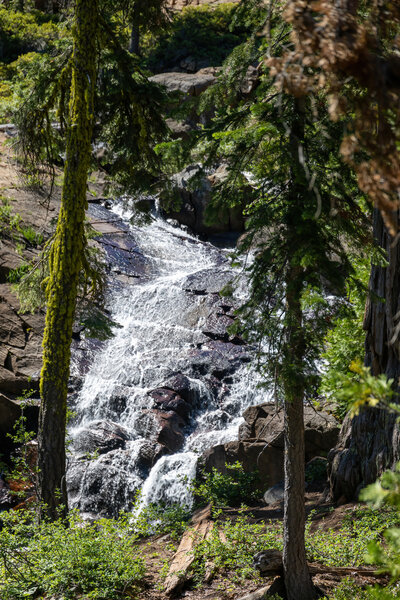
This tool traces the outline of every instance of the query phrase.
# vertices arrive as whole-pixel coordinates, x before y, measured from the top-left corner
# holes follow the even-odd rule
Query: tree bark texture
[[[330,485],[332,497],[336,500],[342,497],[348,500],[357,499],[361,489],[374,481],[385,469],[393,468],[400,457],[400,439],[399,428],[396,423],[396,416],[385,410],[368,408],[352,419],[347,416],[343,423],[337,446],[331,452],[329,456]],[[394,244],[386,229],[379,211],[375,210],[373,227],[376,241],[386,251],[388,267],[372,265],[369,288],[370,296],[367,302],[364,323],[366,334],[366,365],[371,367],[371,372],[375,375],[383,373],[394,380],[395,389],[399,390],[400,364],[400,353],[399,332],[395,328],[400,322],[400,243]]]
[[[38,486],[39,500],[43,505],[40,510],[41,518],[45,515],[52,520],[57,518],[60,504],[67,507],[65,480],[66,459],[65,448],[67,390],[70,362],[70,347],[77,296],[78,282],[85,242],[84,228],[87,176],[91,152],[91,143],[93,124],[93,103],[96,78],[97,32],[97,21],[98,9],[97,0],[76,0],[71,91],[67,131],[66,158],[61,206],[54,240],[50,254],[50,274],[46,286],[47,308],[43,347],[43,364],[40,387],[42,400],[39,421],[38,452]]]
[[[134,24],[132,24],[131,28],[131,32],[129,46],[129,52],[132,54],[136,54],[138,57],[140,54],[140,38],[139,27]]]
[[[304,194],[307,187],[304,177],[304,169],[300,161],[300,148],[304,143],[305,117],[305,98],[295,99],[294,116],[290,137],[291,171],[291,207],[287,223],[288,249],[288,263],[285,283],[286,287],[285,336],[283,348],[283,362],[282,367],[284,395],[285,425],[284,433],[285,441],[284,469],[285,475],[284,514],[284,537],[283,560],[284,580],[288,600],[315,600],[316,594],[308,569],[305,548],[305,508],[304,504],[305,484],[304,408],[304,371],[305,347],[301,301],[304,281],[303,267],[298,263],[299,257],[293,258],[293,250],[301,247],[301,241],[298,237],[299,215],[303,214]]]
[[[285,441],[284,469],[285,473],[284,516],[284,546],[283,557],[284,579],[288,600],[310,600],[316,598],[315,590],[311,580],[306,559],[305,544],[305,508],[304,504],[305,484],[304,410],[304,384],[302,375],[304,356],[304,338],[302,328],[301,294],[302,290],[301,267],[288,268],[286,287],[287,313],[287,334],[285,346],[285,361],[290,365],[286,372],[291,372],[290,376],[285,378],[284,391],[285,427],[284,431]]]

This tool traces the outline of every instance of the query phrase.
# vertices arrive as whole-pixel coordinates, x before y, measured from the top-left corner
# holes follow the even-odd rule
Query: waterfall
[[[116,323],[111,339],[94,347],[89,367],[84,375],[81,388],[74,398],[75,418],[69,430],[70,452],[67,480],[71,505],[88,514],[117,514],[118,510],[130,508],[136,491],[142,487],[142,503],[165,501],[191,505],[189,482],[195,475],[198,456],[207,448],[236,439],[242,412],[248,406],[266,400],[257,387],[257,376],[249,367],[252,351],[239,340],[229,338],[225,325],[232,321],[233,308],[217,294],[235,275],[229,261],[228,251],[202,241],[157,217],[143,227],[131,226],[128,213],[118,203],[113,209],[113,216],[125,239],[125,252],[133,252],[133,261],[140,266],[139,275],[121,277],[121,264],[110,266],[118,276],[110,287],[108,305],[112,320]],[[74,370],[79,371],[83,355],[77,351],[73,353]],[[88,342],[82,340],[80,351]]]

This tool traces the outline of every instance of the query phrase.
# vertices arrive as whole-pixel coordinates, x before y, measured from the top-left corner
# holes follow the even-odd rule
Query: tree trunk
[[[53,520],[57,518],[60,505],[66,506],[60,511],[65,513],[67,509],[65,478],[66,457],[65,452],[66,406],[70,361],[70,348],[77,295],[78,282],[85,242],[84,228],[87,176],[91,152],[91,142],[93,123],[93,101],[96,77],[97,31],[98,0],[76,0],[72,78],[67,133],[66,158],[61,206],[54,240],[50,256],[50,273],[46,288],[47,308],[43,347],[43,366],[41,376],[41,406],[39,422],[38,451],[38,488],[39,500],[43,505],[40,509],[40,517],[46,516]]]
[[[364,409],[360,414],[352,419],[347,416],[344,421],[337,446],[332,450],[329,456],[330,483],[332,497],[336,500],[342,497],[348,500],[357,499],[361,489],[374,481],[386,468],[393,468],[400,457],[400,435],[395,416],[385,410],[375,409]],[[396,325],[400,323],[400,242],[393,246],[379,211],[374,210],[374,235],[378,244],[385,249],[388,262],[388,267],[372,265],[369,288],[370,296],[367,302],[364,323],[366,333],[366,365],[370,367],[374,376],[382,373],[395,380],[395,388],[399,390],[400,364],[400,352],[399,335],[396,331]]]
[[[284,354],[284,363],[283,368],[285,372],[284,388],[285,400],[284,404],[285,414],[285,454],[284,459],[285,481],[284,510],[284,546],[283,557],[284,579],[288,600],[311,600],[317,597],[310,576],[306,559],[305,546],[305,508],[304,504],[305,484],[304,410],[304,383],[302,374],[304,369],[304,338],[302,327],[301,295],[302,291],[302,267],[295,266],[288,269],[286,285],[286,326],[287,330]]]
[[[131,33],[129,45],[129,52],[132,54],[136,54],[138,57],[140,54],[140,38],[139,27],[133,24],[132,23],[131,32]]]
[[[292,206],[287,223],[288,251],[289,262],[286,275],[286,296],[285,337],[283,351],[282,375],[283,379],[285,419],[285,454],[284,459],[285,481],[284,508],[284,540],[283,559],[284,579],[288,600],[315,600],[316,594],[308,569],[305,550],[305,508],[304,504],[305,484],[304,410],[304,369],[305,345],[301,301],[304,279],[303,267],[298,264],[298,257],[293,259],[293,248],[299,248],[302,241],[298,239],[298,215],[303,213],[302,207],[307,189],[303,166],[300,162],[300,146],[304,147],[305,113],[305,99],[294,99],[294,116],[290,138],[291,168],[291,186]]]

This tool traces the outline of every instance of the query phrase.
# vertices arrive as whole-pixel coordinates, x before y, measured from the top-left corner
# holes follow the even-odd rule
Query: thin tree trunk
[[[132,24],[131,31],[131,33],[129,45],[129,52],[132,54],[136,54],[138,57],[140,54],[140,38],[139,27],[134,24]]]
[[[286,276],[286,299],[285,336],[282,371],[285,401],[285,455],[284,459],[285,479],[284,512],[284,540],[283,559],[284,579],[288,600],[314,600],[317,596],[309,573],[305,550],[305,508],[304,504],[305,484],[304,415],[304,367],[305,344],[302,324],[303,320],[301,300],[304,277],[303,268],[297,262],[299,257],[292,259],[293,250],[298,246],[297,234],[298,218],[307,188],[303,166],[300,162],[299,145],[303,146],[305,123],[305,99],[295,99],[294,119],[290,136],[291,165],[291,181],[293,205],[287,225],[289,265]]]
[[[284,578],[288,600],[313,600],[317,596],[308,569],[305,550],[305,508],[304,504],[305,484],[304,412],[304,383],[302,375],[304,368],[304,338],[302,328],[301,294],[302,290],[302,269],[298,267],[293,267],[288,269],[286,288],[287,333],[284,368],[286,372],[284,388],[285,400],[284,404],[285,412],[285,454],[284,459],[285,481],[284,510],[284,549],[283,556]]]
[[[393,468],[400,457],[400,435],[395,416],[385,410],[375,409],[366,409],[352,419],[348,416],[344,420],[337,445],[329,455],[329,472],[332,497],[336,500],[342,497],[347,500],[357,499],[361,489],[374,481],[386,468]],[[385,249],[388,262],[387,266],[372,265],[369,288],[370,296],[367,303],[364,322],[366,333],[366,355],[365,364],[370,367],[374,376],[383,373],[389,378],[393,378],[395,387],[399,390],[400,364],[400,354],[399,335],[396,331],[396,327],[400,322],[400,242],[393,246],[379,211],[374,210],[374,236],[379,246]]]
[[[72,80],[67,135],[66,158],[61,206],[55,237],[50,256],[50,274],[46,289],[47,299],[46,321],[43,344],[43,367],[41,375],[41,404],[38,443],[38,487],[39,499],[43,505],[40,510],[41,518],[45,515],[52,520],[57,518],[60,505],[65,505],[64,514],[67,509],[67,501],[65,483],[66,456],[65,452],[66,406],[70,361],[70,348],[77,295],[78,281],[85,241],[84,228],[87,175],[90,159],[93,122],[93,103],[96,74],[96,59],[97,19],[98,9],[97,0],[76,0]]]

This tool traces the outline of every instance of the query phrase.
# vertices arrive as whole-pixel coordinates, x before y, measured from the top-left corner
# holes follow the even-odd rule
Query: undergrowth
[[[117,600],[135,597],[145,574],[145,564],[135,545],[137,537],[132,531],[129,515],[124,515],[116,520],[101,519],[91,524],[85,523],[76,512],[70,512],[67,525],[61,520],[51,523],[36,524],[32,512],[11,511],[0,515],[0,596],[2,600],[20,600],[28,598],[42,599],[51,597],[73,600],[79,597],[92,600]]]
[[[269,549],[283,550],[282,523],[278,522],[258,523],[250,523],[247,516],[242,513],[236,521],[222,520],[222,514],[220,510],[215,516],[219,518],[209,538],[199,543],[195,549],[195,560],[193,564],[193,573],[195,579],[200,586],[208,573],[206,565],[211,565],[215,574],[230,572],[230,576],[238,585],[248,579],[258,578],[258,574],[252,566],[254,555],[258,552]],[[370,543],[383,539],[383,533],[389,527],[399,525],[400,517],[396,510],[377,511],[369,509],[360,508],[350,512],[344,518],[339,530],[323,529],[322,524],[312,527],[316,512],[309,514],[306,529],[306,543],[307,559],[328,566],[343,567],[364,565]]]

